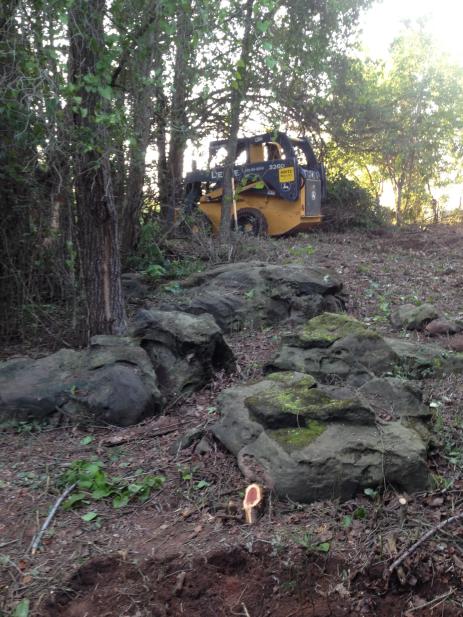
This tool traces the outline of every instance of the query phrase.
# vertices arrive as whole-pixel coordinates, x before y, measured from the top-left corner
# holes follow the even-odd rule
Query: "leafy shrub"
[[[372,229],[386,226],[391,223],[392,212],[378,204],[377,200],[372,193],[360,185],[357,181],[349,179],[341,174],[328,180],[326,203],[322,206],[323,222],[323,228],[329,231],[344,231],[351,228],[357,228]]]
[[[127,266],[136,270],[144,270],[155,265],[164,266],[165,259],[159,244],[159,240],[161,236],[161,229],[158,221],[152,220],[142,225],[138,242],[135,251],[127,258]]]

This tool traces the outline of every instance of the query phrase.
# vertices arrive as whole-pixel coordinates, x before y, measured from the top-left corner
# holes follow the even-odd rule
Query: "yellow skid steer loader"
[[[233,171],[236,198],[235,215],[232,224],[237,224],[239,230],[256,235],[264,234],[279,236],[290,232],[310,229],[321,222],[321,204],[326,192],[326,179],[324,167],[318,162],[307,138],[294,139],[281,132],[274,132],[238,140],[236,161]],[[219,232],[223,191],[223,167],[217,166],[204,171],[195,170],[186,175],[186,211],[191,212],[197,207],[207,216],[214,232]],[[227,147],[227,141],[213,141],[209,146],[210,160]]]

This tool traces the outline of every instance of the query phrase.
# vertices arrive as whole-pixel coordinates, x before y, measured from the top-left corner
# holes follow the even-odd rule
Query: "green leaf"
[[[104,98],[110,100],[112,97],[112,88],[108,85],[104,86],[98,86],[98,93]]]
[[[264,50],[271,51],[273,48],[273,46],[271,42],[267,41],[265,41],[262,46]]]
[[[11,617],[28,617],[29,613],[30,602],[28,598],[24,598],[17,604],[13,612]]]
[[[210,486],[210,483],[205,480],[200,480],[202,481],[197,482],[195,486],[195,487],[197,490],[201,490]]]
[[[257,22],[256,24],[257,30],[262,33],[268,32],[267,31],[271,22],[268,20],[263,20],[265,21]]]
[[[378,495],[378,492],[371,488],[365,488],[364,490],[364,494],[369,497],[373,499]]]
[[[85,494],[83,493],[74,493],[64,501],[63,505],[63,509],[66,510],[73,508],[76,505],[80,504],[85,498]]]
[[[128,485],[127,490],[128,490],[130,494],[136,494],[142,491],[143,490],[143,486],[140,484],[133,483]]]
[[[114,508],[118,509],[123,507],[127,505],[129,501],[129,495],[127,494],[120,494],[114,498],[112,504]]]
[[[94,441],[94,437],[90,435],[87,435],[87,436],[81,439],[80,442],[81,445],[87,445],[91,443]]]
[[[100,487],[91,492],[91,496],[93,499],[98,500],[102,499],[111,495],[112,491],[110,487]]]
[[[352,523],[352,517],[348,515],[345,515],[342,520],[342,524],[344,528],[345,528],[349,527]]]
[[[366,512],[365,508],[361,507],[358,507],[354,512],[353,514],[353,518],[356,520],[361,520],[365,518],[366,516]]]
[[[271,57],[266,57],[265,59],[265,63],[269,69],[273,69],[276,65],[277,63],[275,59]]]
[[[317,550],[324,553],[328,553],[330,549],[330,544],[329,542],[325,542],[317,545]]]
[[[85,514],[81,517],[83,521],[88,522],[89,522],[97,518],[98,514],[97,512],[92,511]]]

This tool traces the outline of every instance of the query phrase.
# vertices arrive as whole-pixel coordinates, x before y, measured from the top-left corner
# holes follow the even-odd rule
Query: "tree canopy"
[[[125,321],[119,273],[132,261],[144,222],[155,221],[159,234],[169,234],[182,201],[186,146],[214,137],[229,140],[222,214],[222,239],[229,241],[232,194],[231,173],[238,134],[244,127],[279,128],[313,137],[319,156],[329,162],[331,177],[341,174],[357,181],[378,200],[383,182],[390,182],[395,189],[397,222],[417,218],[437,187],[458,177],[462,119],[462,71],[439,53],[423,30],[414,30],[394,41],[389,59],[381,64],[362,59],[357,50],[359,17],[371,0],[259,0],[212,2],[208,0],[100,0],[91,4],[77,0],[7,0],[0,6],[0,207],[2,218],[0,257],[2,336],[21,337],[30,325],[41,323],[55,336],[53,310],[68,318],[77,341],[84,341],[95,332],[123,333]]]

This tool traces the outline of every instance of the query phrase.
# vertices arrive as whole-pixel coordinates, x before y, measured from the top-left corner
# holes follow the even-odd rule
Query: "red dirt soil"
[[[347,575],[346,565],[336,559],[307,553],[301,550],[286,555],[274,555],[270,549],[250,552],[240,546],[211,552],[188,563],[177,557],[168,557],[161,560],[150,559],[138,565],[110,556],[90,561],[78,570],[69,583],[67,592],[58,593],[44,608],[43,617],[112,617],[116,615],[163,617],[230,617],[238,615],[254,617],[326,617],[367,616],[386,617],[406,615],[411,593],[391,590],[386,594],[387,583],[380,578],[376,579],[377,591],[353,584],[348,590],[348,581],[335,583]],[[418,613],[422,617],[434,615],[457,617],[462,612],[441,605],[437,610],[422,608]],[[436,596],[440,586],[437,582],[426,587],[424,598]]]

